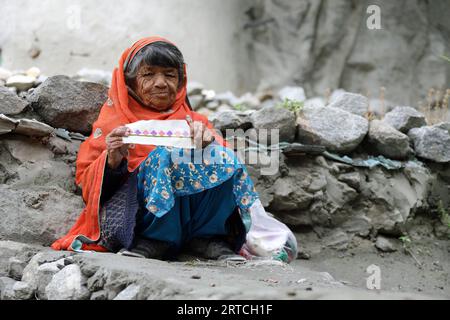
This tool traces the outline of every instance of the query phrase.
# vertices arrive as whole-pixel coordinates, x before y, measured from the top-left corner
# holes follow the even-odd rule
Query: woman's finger
[[[190,134],[193,139],[195,133],[194,130],[194,124],[191,117],[189,116],[191,115],[187,115],[186,118],[186,120],[190,128]]]
[[[118,149],[120,148],[125,144],[121,141],[117,142],[114,142],[110,144],[110,149]]]
[[[108,144],[110,144],[116,142],[122,141],[122,137],[107,137],[106,142]]]
[[[194,138],[194,142],[197,148],[203,147],[202,146],[203,134],[204,128],[202,123],[200,122],[195,122],[194,129],[195,127]]]

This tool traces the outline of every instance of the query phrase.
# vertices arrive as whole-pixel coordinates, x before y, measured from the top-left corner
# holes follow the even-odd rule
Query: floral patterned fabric
[[[165,215],[174,206],[175,197],[195,194],[215,187],[230,179],[233,179],[233,191],[236,204],[245,213],[259,197],[246,169],[231,150],[215,143],[202,150],[194,150],[169,147],[157,147],[139,167],[138,176],[138,200],[151,213],[158,217]],[[243,219],[244,222],[249,219]]]

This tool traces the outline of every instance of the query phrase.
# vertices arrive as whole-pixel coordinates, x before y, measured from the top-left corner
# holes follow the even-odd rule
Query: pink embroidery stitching
[[[147,130],[142,131],[138,129],[136,130],[132,130],[130,134],[130,136],[139,136],[156,137],[160,137],[181,138],[189,138],[191,137],[189,132],[187,131],[182,132],[176,131],[175,133],[171,130],[166,131],[162,130],[161,129],[158,133],[154,130],[150,132]]]

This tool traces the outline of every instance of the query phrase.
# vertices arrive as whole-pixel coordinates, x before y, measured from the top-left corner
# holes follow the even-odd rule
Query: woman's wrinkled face
[[[180,82],[178,71],[176,68],[170,68],[143,64],[140,67],[137,74],[134,90],[139,97],[146,106],[156,109],[160,111],[164,111],[172,107],[175,102],[179,86],[179,80]]]

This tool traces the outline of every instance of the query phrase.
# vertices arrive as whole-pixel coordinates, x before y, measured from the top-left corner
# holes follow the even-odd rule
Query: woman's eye
[[[167,77],[174,78],[175,76],[175,74],[166,74]]]

